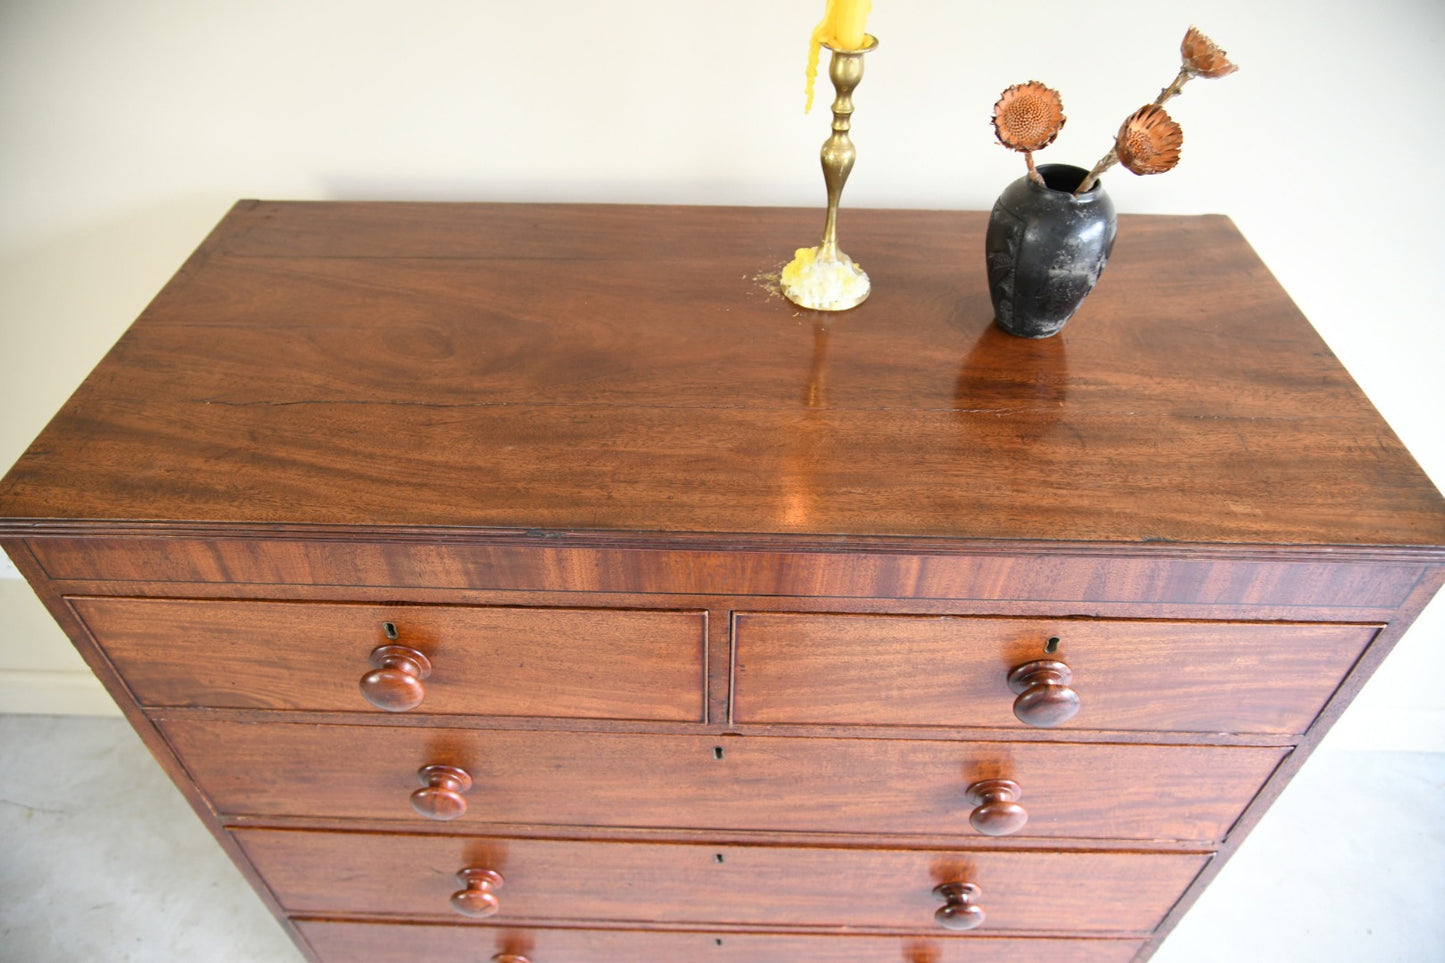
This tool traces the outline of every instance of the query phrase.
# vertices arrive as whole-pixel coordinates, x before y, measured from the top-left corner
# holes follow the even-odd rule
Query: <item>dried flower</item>
[[[1060,96],[1056,91],[1037,81],[1007,87],[994,107],[993,122],[997,137],[1003,145],[1017,151],[1030,152],[1040,150],[1052,143],[1065,123]]]
[[[1179,161],[1183,138],[1182,130],[1163,108],[1154,103],[1141,108],[1128,118],[1121,127],[1116,138],[1116,149],[1119,162],[1132,172],[1139,175],[1163,173],[1175,167]]]
[[[1219,48],[1214,42],[1195,27],[1191,26],[1186,33],[1180,48],[1185,70],[1194,75],[1210,78],[1221,78],[1238,70],[1236,65],[1229,61],[1226,52]]]
[[[1163,173],[1177,165],[1182,144],[1182,130],[1162,108],[1163,104],[1181,93],[1185,84],[1196,77],[1219,78],[1235,72],[1238,68],[1210,38],[1191,25],[1180,44],[1182,64],[1174,80],[1162,90],[1153,103],[1142,108],[1126,120],[1116,136],[1114,147],[1091,169],[1074,192],[1076,196],[1091,190],[1100,174],[1119,162],[1136,174]]]
[[[1037,80],[1008,87],[994,106],[993,123],[998,140],[1006,147],[1024,153],[1030,178],[1043,185],[1042,176],[1037,172],[1032,154],[1052,143],[1065,123],[1060,95]]]

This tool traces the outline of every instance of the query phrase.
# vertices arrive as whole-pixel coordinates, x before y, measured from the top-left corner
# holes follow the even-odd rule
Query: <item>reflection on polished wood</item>
[[[1407,454],[1226,218],[1125,217],[1109,272],[1061,337],[1035,344],[994,333],[981,262],[982,213],[854,211],[850,237],[876,281],[872,299],[830,324],[821,365],[813,312],[800,312],[752,281],[813,217],[807,210],[483,205],[287,204],[241,203],[72,400],[0,488],[8,516],[40,519],[183,518],[206,523],[470,526],[627,532],[816,533],[921,537],[1365,545],[1445,542],[1441,504]],[[1367,474],[1338,470],[1362,451],[1380,468]],[[806,500],[795,466],[806,464]]]

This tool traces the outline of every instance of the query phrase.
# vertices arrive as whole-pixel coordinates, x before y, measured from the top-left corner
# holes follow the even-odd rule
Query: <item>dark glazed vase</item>
[[[990,292],[998,325],[1012,335],[1028,338],[1046,338],[1060,331],[1097,282],[1112,248],[1117,228],[1115,208],[1099,182],[1079,198],[1071,194],[1088,172],[1069,165],[1039,165],[1038,170],[1047,186],[1040,186],[1026,175],[1008,186],[994,205],[987,228],[986,253]]]

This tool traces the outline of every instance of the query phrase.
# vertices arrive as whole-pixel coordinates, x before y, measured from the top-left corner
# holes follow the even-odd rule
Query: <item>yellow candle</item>
[[[829,44],[839,49],[850,50],[862,49],[865,42],[865,21],[871,9],[871,0],[830,0],[828,9],[832,22],[832,39]]]
[[[867,16],[871,10],[872,0],[828,0],[824,17],[815,28],[811,36],[807,70],[805,112],[811,111],[814,95],[814,89],[821,45],[826,44],[834,49],[847,50],[861,49],[865,43],[865,25]]]

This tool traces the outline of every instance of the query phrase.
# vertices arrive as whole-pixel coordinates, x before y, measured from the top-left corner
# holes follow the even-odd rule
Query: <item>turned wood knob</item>
[[[1073,677],[1070,668],[1063,662],[1051,660],[1038,660],[1015,667],[1008,675],[1008,685],[1012,691],[1019,694],[1013,705],[1014,714],[1022,722],[1033,727],[1050,727],[1062,724],[1073,718],[1080,708],[1080,698],[1077,692],[1068,686]]]
[[[425,655],[411,647],[395,644],[385,644],[372,651],[370,658],[371,670],[360,679],[360,686],[363,696],[375,707],[392,712],[407,711],[419,705],[425,696],[425,689],[421,682],[431,674],[431,664]]]
[[[1012,835],[1022,829],[1028,821],[1028,811],[1016,801],[1021,797],[1021,788],[1016,782],[1006,779],[989,779],[973,783],[966,789],[966,801],[975,807],[969,815],[970,824],[980,833],[990,836],[1001,836]]]
[[[420,769],[417,775],[422,787],[411,794],[410,799],[413,809],[420,815],[429,819],[440,821],[456,820],[467,812],[467,802],[463,794],[472,787],[472,779],[466,771],[458,767],[447,765],[429,765]]]
[[[529,958],[522,955],[507,953],[502,953],[491,956],[491,963],[531,963]]]
[[[985,919],[985,912],[975,901],[982,891],[976,884],[960,882],[948,882],[935,887],[933,892],[936,897],[942,898],[945,902],[934,914],[937,922],[946,929],[955,930],[971,930],[981,925]]]
[[[465,889],[453,893],[450,898],[451,906],[459,913],[470,918],[487,918],[497,913],[499,909],[499,901],[494,892],[503,885],[503,877],[493,870],[478,868],[466,868],[456,874],[457,879],[465,885]]]

